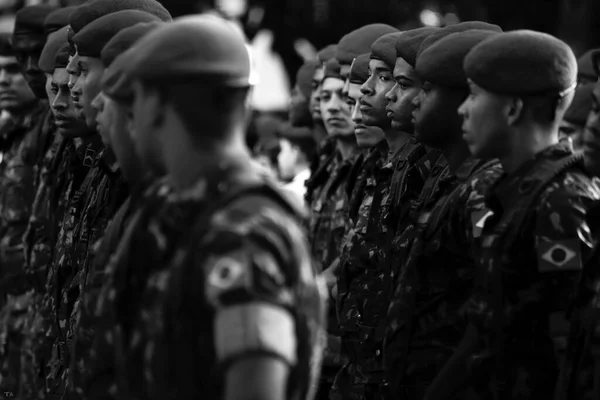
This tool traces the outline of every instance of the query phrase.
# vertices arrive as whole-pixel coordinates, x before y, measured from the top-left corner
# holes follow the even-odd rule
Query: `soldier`
[[[448,163],[447,168],[434,170],[425,184],[417,205],[418,219],[413,216],[416,227],[399,231],[396,239],[403,248],[398,258],[401,265],[395,285],[395,290],[389,309],[384,352],[386,373],[389,378],[389,394],[408,399],[422,399],[426,389],[458,343],[463,327],[457,317],[461,306],[466,302],[472,282],[474,260],[469,254],[477,245],[477,231],[471,221],[479,222],[483,201],[481,196],[489,182],[501,173],[498,162],[485,162],[469,157],[468,148],[462,140],[461,121],[455,110],[467,96],[468,88],[462,67],[464,57],[472,47],[499,30],[496,26],[471,22],[452,26],[409,39],[403,53],[415,66],[415,74],[422,83],[421,92],[413,99],[416,136],[425,144],[442,151]],[[472,25],[489,30],[469,30]],[[419,53],[414,50],[420,42]]]
[[[283,399],[289,397],[310,400],[319,366],[319,336],[323,334],[323,287],[310,261],[309,249],[293,207],[256,172],[244,144],[243,127],[250,63],[242,37],[225,22],[209,16],[182,18],[147,35],[130,49],[128,71],[134,93],[134,139],[138,153],[156,174],[168,173],[175,191],[158,214],[137,213],[127,230],[115,258],[114,283],[100,303],[101,307],[110,307],[117,322],[110,334],[117,363],[117,398],[159,398],[170,397],[220,399]],[[180,46],[192,37],[196,46]],[[187,101],[191,94],[197,99],[193,104]]]
[[[310,166],[309,162],[314,156],[316,145],[310,129],[306,128],[293,127],[288,124],[279,130],[279,144],[280,150],[278,154],[278,169],[280,178],[285,182],[283,188],[298,197],[300,203],[304,202],[306,187],[306,181],[310,175]]]
[[[119,63],[113,63],[117,57],[123,53],[145,34],[161,26],[161,22],[140,23],[120,31],[106,44],[101,53],[101,59],[105,69],[102,85],[102,90],[93,101],[92,105],[98,112],[96,118],[98,130],[113,149],[119,168],[130,187],[130,194],[110,221],[102,238],[94,249],[94,259],[89,262],[89,270],[83,280],[85,285],[81,293],[82,298],[79,303],[78,320],[73,339],[70,363],[70,381],[67,388],[72,398],[80,398],[87,389],[86,399],[105,396],[112,380],[103,380],[107,369],[106,364],[99,366],[102,361],[111,362],[110,358],[96,356],[90,352],[95,328],[102,327],[103,319],[95,317],[95,307],[100,289],[108,274],[105,268],[121,239],[123,231],[135,209],[140,206],[142,194],[147,189],[153,177],[147,175],[147,171],[135,153],[133,143],[129,129],[131,125],[131,93],[118,91],[123,87],[124,77],[123,73],[124,59]]]
[[[469,387],[474,398],[551,398],[564,351],[570,316],[582,269],[587,269],[591,251],[597,240],[586,222],[586,212],[592,202],[600,200],[600,191],[582,171],[581,157],[574,154],[568,142],[558,142],[558,126],[572,99],[577,82],[577,65],[573,52],[565,43],[549,35],[532,31],[513,31],[492,37],[476,46],[465,59],[464,66],[471,93],[459,110],[464,119],[464,137],[474,155],[480,157],[498,157],[505,172],[490,189],[485,200],[492,214],[484,223],[474,292],[465,310],[469,326],[460,347],[429,389],[427,398],[438,399],[454,393],[457,387]]]
[[[312,80],[316,70],[321,66],[318,60],[311,60],[304,63],[297,72],[296,77],[296,82],[292,91],[290,102],[289,114],[288,118],[292,126],[297,127],[313,127],[313,117],[309,105],[312,93]]]
[[[574,308],[571,314],[571,323],[564,365],[562,366],[554,399],[559,400],[566,400],[577,399],[588,400],[600,398],[600,388],[597,381],[600,371],[600,365],[598,359],[600,348],[600,304],[599,300],[600,288],[600,277],[598,273],[598,246],[595,247],[593,257],[596,262],[589,263],[580,280],[577,295],[574,300]],[[583,135],[583,157],[585,166],[588,173],[596,177],[600,176],[600,170],[598,160],[598,142],[600,138],[600,83],[592,84],[592,105]],[[590,208],[587,217],[587,222],[595,235],[600,228],[598,224],[600,213],[600,202],[596,201]],[[596,58],[596,73],[600,75],[600,64]],[[600,56],[600,52],[596,51],[594,58]]]

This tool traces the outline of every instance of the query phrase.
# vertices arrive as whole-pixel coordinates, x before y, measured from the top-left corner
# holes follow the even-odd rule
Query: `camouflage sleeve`
[[[305,330],[306,319],[298,317],[307,311],[299,309],[306,306],[299,298],[298,289],[314,287],[320,282],[310,258],[308,244],[300,225],[272,205],[258,198],[244,198],[243,202],[236,202],[230,207],[214,216],[212,229],[201,245],[201,251],[193,263],[201,268],[205,295],[215,311],[214,332],[216,356],[221,365],[230,364],[242,358],[258,354],[264,354],[278,358],[292,366],[296,365],[298,357],[296,352],[300,342],[297,333]],[[318,292],[313,297],[317,303],[322,299]]]
[[[565,348],[569,327],[568,321],[570,312],[584,265],[590,262],[592,251],[597,242],[597,235],[593,234],[586,220],[586,213],[593,201],[593,196],[586,187],[586,182],[576,182],[571,175],[567,175],[566,185],[553,184],[547,189],[542,197],[542,201],[536,212],[534,233],[538,279],[538,291],[542,296],[542,301],[548,313],[550,334],[554,341],[557,354],[561,355]]]

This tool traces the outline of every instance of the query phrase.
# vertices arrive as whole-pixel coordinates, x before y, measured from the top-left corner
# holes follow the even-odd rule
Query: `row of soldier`
[[[598,398],[598,385],[594,365],[598,339],[596,248],[593,206],[600,193],[590,174],[598,173],[594,132],[598,133],[597,109],[593,107],[584,136],[584,159],[558,138],[558,124],[573,98],[578,68],[570,47],[554,37],[531,31],[502,32],[498,26],[476,22],[401,32],[380,23],[355,30],[309,65],[316,125],[320,119],[328,136],[307,186],[308,236],[303,231],[303,208],[281,190],[252,159],[245,144],[247,95],[251,85],[250,58],[242,36],[223,20],[205,15],[172,20],[167,10],[154,0],[93,0],[79,7],[56,10],[41,5],[19,11],[11,41],[3,46],[1,78],[13,85],[0,98],[4,112],[2,176],[2,309],[0,325],[0,386],[20,398],[166,398],[273,399],[318,397],[340,399],[403,398]]]
[[[546,398],[569,399],[600,398],[598,360],[599,341],[597,228],[594,213],[600,193],[593,177],[598,174],[598,87],[580,79],[576,102],[572,104],[578,79],[577,62],[570,47],[550,35],[531,31],[504,32],[497,26],[472,20],[443,28],[421,28],[403,32],[383,24],[367,25],[345,35],[338,44],[327,47],[298,71],[295,108],[305,107],[312,113],[311,130],[316,139],[325,132],[307,189],[306,199],[310,208],[309,240],[330,291],[327,341],[318,396],[322,399],[531,399]],[[585,54],[587,80],[597,81],[599,54],[593,51]],[[299,133],[285,130],[280,136],[293,144]],[[312,91],[301,90],[311,78]],[[572,143],[585,150],[574,153]]]

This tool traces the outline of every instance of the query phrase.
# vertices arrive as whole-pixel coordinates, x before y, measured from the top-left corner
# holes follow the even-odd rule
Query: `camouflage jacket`
[[[19,397],[29,399],[46,398],[45,365],[48,360],[54,335],[52,320],[48,311],[43,305],[49,296],[45,286],[54,244],[58,236],[59,225],[72,192],[79,186],[93,162],[93,158],[89,157],[94,147],[94,140],[83,142],[76,146],[73,140],[63,140],[59,137],[47,153],[40,175],[40,182],[24,240],[25,254],[25,263],[24,270],[30,290],[14,300],[13,305],[5,310],[10,322],[2,325],[8,333],[6,349],[18,355],[7,369],[10,376],[20,377]]]
[[[170,195],[153,213],[139,212],[134,217],[113,260],[111,283],[104,288],[99,301],[99,310],[111,310],[106,314],[115,321],[103,335],[96,335],[114,354],[118,398],[138,399],[165,398],[221,398],[224,384],[222,365],[247,355],[247,351],[262,352],[261,346],[246,350],[236,335],[251,334],[240,320],[232,321],[227,310],[262,310],[263,304],[268,306],[270,316],[281,323],[274,326],[264,321],[264,326],[271,334],[263,337],[265,346],[272,346],[269,337],[277,338],[278,344],[269,349],[291,365],[290,392],[298,398],[311,398],[307,393],[317,374],[309,366],[319,367],[317,338],[323,336],[323,292],[310,258],[307,243],[297,220],[286,210],[260,192],[226,200],[229,192],[259,179],[253,172],[233,168],[208,175],[190,189],[176,195]],[[289,336],[296,337],[297,351],[287,347]],[[221,192],[221,187],[228,187],[228,193]],[[96,340],[94,348],[100,349]],[[226,181],[231,185],[220,185]]]
[[[382,354],[383,333],[388,305],[392,289],[391,252],[392,240],[401,218],[408,218],[412,205],[417,199],[429,170],[418,162],[427,154],[425,148],[411,139],[395,154],[384,155],[373,169],[373,175],[368,177],[364,188],[357,188],[363,195],[353,227],[348,234],[343,245],[340,261],[340,271],[337,283],[338,287],[337,312],[342,332],[342,344],[350,359],[349,375],[360,375],[374,383],[380,381],[383,369]]]
[[[312,209],[313,202],[315,201],[327,181],[330,177],[332,172],[342,160],[341,155],[337,149],[335,140],[328,137],[319,145],[319,152],[316,158],[311,165],[311,176],[306,182],[306,186],[307,188],[305,196],[306,203]]]
[[[597,381],[600,374],[600,271],[598,267],[600,263],[600,248],[596,245],[590,262],[585,267],[571,314],[571,323],[566,352],[565,361],[561,369],[555,396],[555,400],[568,400],[572,399],[593,400],[600,398],[600,386]],[[600,201],[595,201],[588,211],[587,222],[595,238],[600,232]],[[600,183],[596,180],[596,184]]]
[[[390,390],[397,396],[411,398],[421,398],[425,389],[431,382],[458,344],[464,330],[464,321],[458,317],[459,311],[467,300],[473,284],[474,256],[479,245],[482,219],[488,215],[484,201],[485,190],[502,174],[501,166],[497,161],[485,162],[469,157],[457,170],[455,174],[440,182],[436,205],[423,211],[414,229],[410,233],[413,237],[412,244],[400,272],[388,313],[384,357]]]
[[[39,179],[39,171],[46,151],[54,136],[54,128],[52,120],[48,118],[49,111],[47,102],[39,101],[32,108],[18,117],[14,117],[1,127],[0,136],[0,292],[0,306],[2,306],[8,293],[15,295],[21,294],[28,289],[23,272],[23,245],[22,240],[27,224]]]
[[[430,388],[434,398],[437,392],[448,393],[445,383],[466,384],[481,398],[502,398],[523,399],[552,397],[558,372],[564,353],[569,326],[568,319],[582,271],[590,263],[591,250],[598,244],[586,221],[586,214],[592,203],[600,198],[600,190],[582,171],[579,161],[568,143],[559,143],[539,153],[513,173],[501,176],[485,198],[492,215],[485,220],[481,240],[481,254],[478,259],[473,295],[467,304],[466,315],[470,324],[465,339],[449,363],[463,366],[463,368],[448,368],[450,375],[437,377],[441,384]],[[465,371],[469,379],[458,379],[454,374]]]

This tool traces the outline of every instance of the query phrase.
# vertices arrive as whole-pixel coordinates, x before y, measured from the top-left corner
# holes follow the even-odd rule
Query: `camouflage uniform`
[[[596,245],[594,252],[583,273],[571,316],[571,323],[564,365],[561,369],[555,396],[555,400],[569,400],[573,399],[588,400],[597,400],[600,396],[600,272],[598,268],[600,261],[600,248]],[[595,201],[588,211],[587,222],[594,236],[598,237],[600,230],[600,201]],[[596,180],[596,184],[600,183]]]
[[[25,239],[26,257],[26,272],[36,290],[32,292],[29,306],[26,315],[27,327],[24,331],[24,342],[21,347],[22,357],[21,375],[22,373],[21,395],[25,398],[52,398],[48,391],[59,372],[48,365],[52,355],[52,346],[60,331],[57,322],[55,302],[60,296],[58,284],[58,267],[70,265],[72,258],[71,253],[73,241],[72,232],[74,226],[79,219],[82,187],[94,163],[102,144],[99,136],[95,135],[84,139],[63,139],[51,167],[51,171],[41,182],[36,198],[34,212],[31,217]]]
[[[466,307],[466,315],[470,324],[461,345],[428,392],[428,398],[444,398],[468,386],[472,397],[484,399],[495,398],[528,399],[552,398],[559,366],[562,362],[568,329],[568,319],[583,266],[587,264],[596,241],[586,222],[586,211],[594,201],[600,199],[600,191],[582,171],[569,143],[559,143],[542,151],[512,174],[502,176],[491,189],[486,198],[486,203],[493,214],[485,221],[481,239],[481,251],[476,272],[474,292]]]
[[[17,295],[23,293],[27,287],[23,271],[23,245],[22,240],[33,203],[39,178],[39,170],[49,143],[52,143],[54,132],[51,120],[48,120],[48,103],[40,100],[32,109],[8,122],[2,129],[0,140],[0,264],[2,268],[0,279],[0,307],[4,303],[7,294]]]
[[[1,129],[0,148],[0,261],[1,268],[0,282],[0,386],[7,391],[18,393],[20,362],[20,345],[25,324],[23,314],[29,303],[24,293],[31,287],[24,270],[23,243],[22,239],[30,213],[39,179],[44,153],[54,138],[54,125],[49,113],[47,102],[39,101],[32,109],[20,116],[9,119]]]
[[[256,299],[271,305],[275,311],[293,312],[298,351],[291,362],[290,395],[295,398],[305,398],[315,378],[319,364],[317,343],[323,336],[323,291],[311,262],[307,244],[298,223],[280,203],[279,194],[266,196],[261,184],[249,184],[262,189],[228,197],[233,192],[248,185],[248,173],[233,169],[210,174],[184,193],[169,196],[157,213],[140,212],[134,218],[113,261],[111,284],[104,288],[99,303],[99,310],[109,309],[114,322],[101,338],[115,356],[118,398],[222,398],[224,378],[220,367],[225,360],[216,356],[224,352],[233,357],[247,355],[228,353],[227,343],[236,345],[236,333],[242,333],[242,327],[227,329],[235,334],[224,343],[219,340],[215,318],[223,307],[254,306]],[[228,187],[228,193],[221,193],[222,187]],[[187,323],[202,320],[201,324]]]
[[[481,229],[478,225],[487,214],[484,199],[485,190],[501,175],[501,166],[497,161],[485,162],[470,157],[458,169],[454,175],[448,175],[437,184],[438,190],[434,197],[437,201],[423,209],[414,228],[399,235],[400,242],[412,239],[412,243],[401,268],[388,314],[384,354],[390,396],[409,399],[422,399],[426,389],[458,344],[464,331],[464,322],[458,317],[459,311],[467,300],[473,284],[474,256],[473,252],[478,248]]]
[[[315,157],[311,164],[311,177],[306,182],[307,191],[305,197],[306,202],[312,210],[313,203],[327,181],[331,174],[338,164],[342,162],[341,155],[337,149],[335,140],[329,137],[320,144],[318,153]]]
[[[366,160],[367,165],[377,156],[378,161],[364,169],[367,180],[361,178],[354,192],[363,195],[355,217],[351,209],[351,217],[355,222],[344,242],[340,259],[340,271],[337,282],[338,288],[337,313],[342,333],[342,345],[349,358],[349,362],[338,374],[332,391],[338,399],[369,399],[382,397],[381,387],[384,383],[382,358],[383,331],[385,327],[387,310],[392,288],[391,254],[392,240],[397,229],[401,226],[400,220],[408,219],[411,207],[418,196],[430,170],[421,161],[426,155],[426,149],[412,138],[394,154],[387,155],[387,145],[374,149]]]

